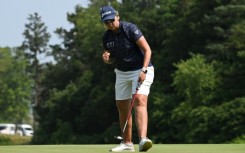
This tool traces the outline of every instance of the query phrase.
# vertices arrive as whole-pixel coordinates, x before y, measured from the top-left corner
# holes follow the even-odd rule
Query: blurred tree
[[[40,105],[41,98],[40,94],[43,89],[43,88],[40,83],[41,81],[42,75],[41,71],[42,67],[42,65],[41,65],[38,57],[44,53],[48,52],[48,46],[49,38],[51,37],[49,33],[47,31],[47,27],[46,27],[44,22],[42,22],[41,17],[35,12],[34,14],[30,14],[28,18],[29,23],[25,24],[25,30],[23,33],[25,39],[20,47],[21,50],[24,50],[26,58],[27,59],[29,63],[27,68],[28,74],[33,80],[34,81],[33,86],[32,96],[33,120],[34,118],[33,125],[34,129],[36,129],[36,122],[37,118],[36,109],[41,106]]]
[[[175,86],[178,93],[181,97],[184,97],[184,101],[189,102],[192,107],[209,104],[210,100],[214,97],[214,90],[217,85],[218,80],[217,79],[213,66],[206,63],[204,56],[200,55],[196,55],[191,58],[191,59],[184,61],[183,60],[179,63],[174,65],[178,68],[177,69],[173,75],[174,81],[173,80],[173,85]]]
[[[31,90],[31,85],[32,83],[30,78],[26,75],[26,71],[27,63],[24,57],[23,53],[15,48],[0,48],[0,104],[0,122],[16,123],[29,122],[29,124],[31,120],[30,115],[30,106],[31,96],[30,98]]]
[[[217,143],[230,142],[232,139],[237,138],[245,134],[245,123],[244,119],[245,111],[245,98],[238,98],[228,102],[224,102],[220,105],[215,106],[211,107],[201,106],[197,108],[190,110],[189,115],[185,117],[189,120],[187,125],[189,129],[193,129],[186,132],[185,138],[187,143]]]
[[[174,78],[173,84],[176,88],[178,95],[182,97],[182,102],[177,106],[176,106],[171,115],[172,123],[173,128],[176,130],[176,136],[177,141],[184,141],[187,142],[192,141],[192,137],[187,137],[187,135],[193,131],[201,129],[196,122],[196,126],[192,123],[188,123],[192,120],[199,122],[206,125],[208,121],[206,115],[212,113],[208,112],[209,108],[203,106],[208,106],[212,105],[210,103],[214,96],[215,90],[217,86],[218,81],[214,69],[213,65],[207,63],[203,55],[193,55],[192,58],[185,61],[182,60],[181,62],[174,65],[178,68],[173,75],[173,80]],[[198,116],[191,117],[190,113],[194,112],[197,111]],[[200,136],[199,142],[207,140]],[[209,130],[202,126],[202,130],[207,131]],[[190,125],[193,128],[190,131]],[[177,139],[182,138],[182,140]],[[211,112],[213,111],[211,108]]]
[[[205,55],[206,55],[208,60],[217,60],[217,67],[220,77],[221,75],[220,92],[216,94],[218,99],[222,99],[222,101],[229,101],[235,98],[244,96],[245,90],[245,83],[240,81],[245,78],[245,44],[245,40],[244,36],[245,30],[245,18],[244,20],[245,12],[245,1],[237,1],[232,0],[228,1],[217,1],[213,5],[213,9],[212,13],[206,14],[204,15],[203,20],[204,24],[209,26],[209,31],[207,31],[210,35],[206,41],[205,49],[206,51]],[[203,6],[203,4],[205,2],[198,4]],[[209,6],[211,4],[204,4]]]

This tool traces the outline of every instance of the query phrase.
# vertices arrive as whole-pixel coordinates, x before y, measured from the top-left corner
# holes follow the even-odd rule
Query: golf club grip
[[[136,92],[135,95],[141,86],[142,82],[138,82],[136,89]]]

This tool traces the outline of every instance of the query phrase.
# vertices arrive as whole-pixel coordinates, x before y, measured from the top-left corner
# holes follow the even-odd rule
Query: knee
[[[135,101],[136,99],[135,106],[136,107],[143,107],[147,106],[147,96],[139,94],[138,96],[137,94]]]

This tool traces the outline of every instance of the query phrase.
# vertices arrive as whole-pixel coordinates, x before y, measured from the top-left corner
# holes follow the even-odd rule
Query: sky
[[[50,44],[58,43],[61,41],[54,33],[55,29],[61,27],[65,29],[69,29],[73,27],[67,20],[67,13],[75,12],[75,6],[78,5],[85,7],[89,4],[89,0],[0,0],[0,47],[15,47],[20,46],[24,39],[23,33],[25,29],[25,24],[29,23],[28,18],[30,14],[37,12],[47,27],[48,32],[51,34]]]

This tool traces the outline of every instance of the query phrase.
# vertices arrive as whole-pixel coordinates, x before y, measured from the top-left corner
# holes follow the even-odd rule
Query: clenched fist
[[[114,58],[110,58],[110,52],[106,51],[105,51],[102,56],[103,60],[106,64],[112,64],[113,63],[115,59]]]

